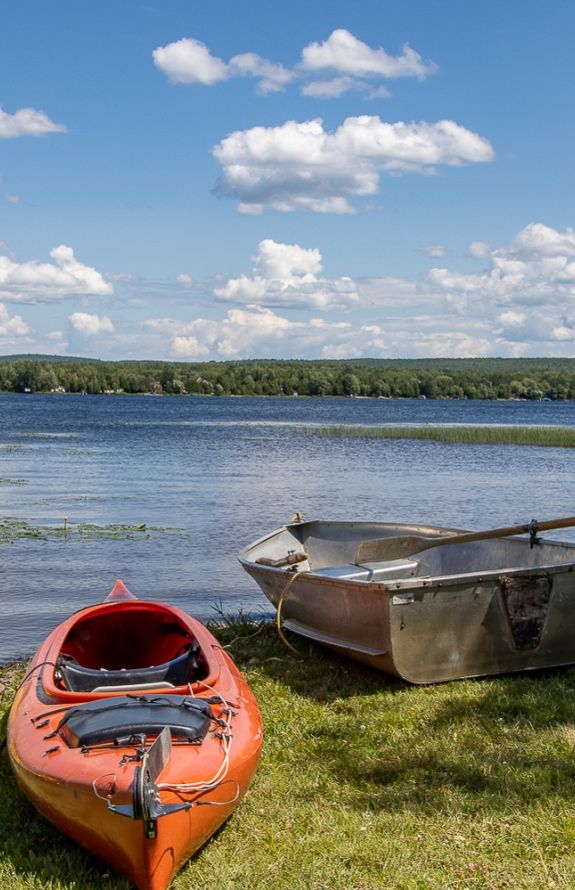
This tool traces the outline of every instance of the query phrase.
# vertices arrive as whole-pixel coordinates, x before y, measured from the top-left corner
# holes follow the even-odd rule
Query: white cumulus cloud
[[[280,64],[271,62],[254,53],[245,53],[234,56],[230,61],[229,68],[231,73],[240,76],[250,76],[259,79],[258,90],[264,94],[282,91],[287,84],[293,79],[294,75]]]
[[[173,350],[212,357],[262,355],[295,355],[307,357],[398,356],[560,355],[575,347],[575,229],[560,231],[540,223],[531,223],[502,245],[476,252],[484,257],[485,269],[472,274],[453,267],[436,267],[420,278],[383,277],[353,280],[350,276],[332,280],[323,273],[320,250],[263,240],[253,258],[253,274],[234,277],[215,290],[216,300],[243,304],[244,309],[230,311],[224,322],[200,320],[174,335]],[[280,312],[284,309],[325,313],[325,317],[292,322]],[[337,317],[350,308],[355,312],[341,320]],[[253,342],[247,328],[254,324]],[[260,340],[255,331],[263,332]]]
[[[336,308],[348,309],[359,301],[357,288],[352,279],[345,277],[333,280],[321,277],[321,255],[318,249],[278,243],[266,238],[259,245],[252,277],[242,276],[229,279],[224,286],[215,289],[214,293],[218,301],[294,308],[305,308],[323,311]]]
[[[86,336],[93,336],[105,333],[114,333],[114,327],[110,318],[106,316],[101,316],[80,312],[75,312],[67,317],[76,332]]]
[[[0,344],[5,347],[25,337],[29,332],[29,328],[26,322],[18,315],[10,315],[6,307],[0,303]]]
[[[212,85],[226,79],[230,76],[229,68],[223,60],[211,54],[210,50],[200,41],[190,38],[184,38],[165,46],[156,48],[152,54],[155,65],[166,74],[173,83]]]
[[[21,108],[12,115],[0,108],[0,139],[6,139],[27,136],[39,136],[50,133],[65,132],[67,128],[63,125],[52,122],[45,113],[31,108]]]
[[[256,268],[267,278],[288,278],[294,276],[299,276],[315,279],[315,275],[322,270],[321,255],[318,249],[303,248],[298,245],[283,244],[275,242],[269,238],[259,243],[258,253],[255,258]]]
[[[332,357],[331,350],[337,349],[347,356],[363,354],[363,348],[374,349],[373,343],[381,338],[380,329],[372,330],[356,329],[349,323],[313,318],[308,321],[292,321],[266,307],[249,306],[244,309],[230,309],[222,320],[198,319],[174,330],[175,324],[171,319],[162,321],[167,331],[173,331],[171,347],[174,357],[189,360],[204,358],[226,360],[246,358],[254,355],[280,357],[314,356]]]
[[[301,67],[305,70],[316,72],[329,69],[348,74],[364,76],[379,76],[387,78],[410,77],[417,77],[421,79],[436,71],[436,66],[432,63],[424,63],[420,55],[407,44],[403,48],[401,55],[395,57],[388,54],[383,48],[373,49],[345,29],[336,29],[324,43],[312,43],[303,49]]]
[[[43,263],[36,261],[29,261],[21,263],[9,256],[0,256],[0,298],[5,301],[26,303],[59,301],[71,296],[82,295],[111,295],[114,289],[94,268],[81,263],[76,259],[72,247],[61,245],[51,250],[52,263]]]
[[[281,91],[292,81],[303,81],[302,94],[322,98],[334,98],[352,89],[368,91],[373,98],[389,95],[384,87],[371,84],[375,80],[414,77],[421,80],[438,70],[433,62],[424,62],[419,54],[406,43],[399,56],[392,56],[382,48],[373,49],[345,29],[336,29],[323,44],[315,42],[304,47],[299,63],[290,68],[248,51],[233,56],[227,62],[217,56],[202,42],[194,38],[186,37],[155,49],[152,54],[154,64],[174,83],[211,86],[234,77],[250,76],[258,80],[258,91],[263,94]],[[328,72],[328,77],[318,80],[312,78]]]
[[[555,257],[560,256],[575,257],[575,229],[567,228],[564,233],[540,223],[531,223],[519,232],[504,249],[506,254],[524,258],[541,257]]]
[[[471,273],[448,267],[434,267],[422,278],[406,278],[387,276],[356,280],[347,276],[334,279],[323,274],[321,253],[317,248],[278,243],[271,239],[261,241],[254,256],[252,274],[231,277],[213,290],[217,301],[262,306],[327,311],[371,308],[378,311],[409,311],[410,307],[427,306],[478,318],[491,316],[496,329],[507,330],[523,328],[533,307],[540,307],[541,313],[547,312],[556,327],[571,328],[567,309],[575,316],[575,230],[558,231],[542,224],[529,224],[504,245],[487,250],[485,269]],[[425,252],[432,256],[445,254],[444,246],[434,245]]]
[[[575,230],[569,227],[563,233],[541,223],[531,223],[525,227],[505,245],[491,250],[486,248],[474,254],[478,257],[484,255],[488,262],[488,267],[484,272],[471,274],[460,273],[443,268],[435,268],[429,272],[428,285],[440,291],[457,293],[483,301],[489,301],[499,306],[561,305],[566,301],[571,304],[575,298]]]
[[[262,93],[280,91],[294,76],[280,65],[267,60],[254,53],[249,52],[236,55],[227,63],[213,54],[205,44],[192,38],[183,39],[155,49],[152,54],[155,65],[166,74],[172,83],[211,85],[235,77],[251,76],[259,80],[259,88]]]
[[[322,213],[352,213],[357,211],[349,199],[377,194],[381,173],[434,173],[438,165],[456,166],[492,161],[495,153],[488,141],[448,119],[433,123],[386,123],[377,116],[348,117],[333,133],[326,131],[320,119],[303,122],[289,121],[278,127],[257,127],[231,133],[211,150],[223,168],[215,190],[216,194],[237,200],[244,209],[250,204],[259,209],[267,207],[280,211],[307,210]]]
[[[415,316],[408,319],[389,319],[364,323],[345,322],[313,317],[306,321],[293,321],[269,308],[249,307],[229,310],[223,319],[197,319],[187,324],[171,319],[151,321],[148,325],[163,338],[169,338],[172,357],[179,360],[231,360],[254,357],[343,359],[364,356],[380,357],[409,355],[414,357],[491,355],[495,338],[489,325],[484,322],[471,322],[447,316]],[[513,344],[497,343],[496,348],[503,354],[512,351]]]
[[[114,323],[107,316],[73,311],[69,317],[68,349],[74,337],[102,335],[102,350],[112,354],[119,344],[123,354],[137,359],[144,355],[193,361],[273,357],[277,358],[430,357],[575,355],[575,228],[560,230],[536,221],[511,234],[505,243],[488,247],[483,241],[473,263],[449,244],[449,257],[461,257],[416,277],[387,276],[383,265],[381,278],[329,277],[328,259],[317,247],[262,239],[253,254],[249,272],[221,280],[217,287],[195,280],[192,287],[203,297],[197,302],[174,300],[179,317]],[[0,333],[28,346],[32,341],[24,319],[10,314],[0,308]],[[207,296],[210,289],[215,297],[210,306]],[[165,285],[173,296],[174,283]],[[87,342],[79,340],[77,350]],[[186,287],[187,277],[179,280]]]

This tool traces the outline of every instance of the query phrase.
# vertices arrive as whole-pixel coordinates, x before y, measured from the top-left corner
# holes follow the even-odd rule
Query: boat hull
[[[16,778],[23,792],[42,815],[78,844],[127,878],[140,890],[166,890],[178,870],[196,851],[200,849],[235,810],[246,790],[248,779],[256,769],[258,755],[247,756],[241,765],[236,764],[225,787],[210,797],[211,803],[222,802],[221,806],[194,808],[158,819],[157,836],[153,839],[147,838],[144,822],[124,818],[108,811],[103,801],[96,808],[92,783],[97,776],[87,776],[85,781],[76,781],[62,777],[56,778],[48,773],[38,774],[29,763],[22,762],[12,749],[11,757]],[[237,799],[232,789],[235,782],[242,785],[243,791]],[[169,799],[176,801],[176,796],[172,795]],[[224,803],[232,797],[233,803]],[[127,787],[125,799],[129,796]]]
[[[43,815],[68,836],[131,881],[140,890],[165,890],[182,864],[196,852],[231,814],[246,792],[257,767],[262,743],[262,722],[255,699],[238,669],[207,629],[181,611],[162,604],[150,604],[153,614],[187,629],[206,656],[201,678],[177,687],[169,686],[152,691],[132,685],[128,696],[122,686],[91,694],[63,689],[54,667],[64,640],[71,640],[71,627],[92,616],[112,620],[115,608],[124,610],[132,608],[121,603],[85,610],[57,628],[39,649],[16,696],[8,721],[8,751],[14,775],[23,792]],[[203,738],[192,727],[189,738],[179,737],[177,725],[170,729],[169,755],[161,771],[156,790],[162,806],[168,811],[156,819],[125,815],[132,807],[137,770],[154,734],[138,723],[138,714],[146,714],[149,722],[162,704],[181,709],[181,723],[189,722],[188,713],[199,707],[213,716]],[[88,737],[91,726],[102,732],[100,725],[127,705],[135,710],[125,735],[108,743]],[[147,604],[137,601],[140,613]]]
[[[514,538],[439,546],[406,559],[395,559],[358,567],[353,561],[360,541],[405,535],[433,538],[455,531],[437,527],[374,523],[306,522],[280,528],[242,551],[239,560],[281,614],[282,626],[344,655],[412,683],[432,683],[463,678],[575,664],[575,545],[554,541],[540,542],[532,548],[528,539]],[[298,562],[287,568],[259,563],[280,561],[290,552],[298,554]]]

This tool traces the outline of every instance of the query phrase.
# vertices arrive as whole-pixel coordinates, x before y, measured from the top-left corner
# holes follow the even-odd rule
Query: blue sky
[[[481,5],[452,0],[364,0],[331,3],[180,0],[20,0],[4,8],[0,33],[0,354],[40,352],[115,359],[220,360],[261,357],[310,358],[484,356],[575,356],[575,121],[573,113],[575,6],[562,0],[485,0]]]

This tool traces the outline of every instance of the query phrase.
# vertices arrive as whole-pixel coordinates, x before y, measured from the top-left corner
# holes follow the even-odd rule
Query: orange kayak
[[[56,628],[39,649],[16,696],[8,721],[8,752],[18,784],[38,810],[68,836],[132,881],[139,890],[166,890],[177,870],[228,818],[246,792],[258,764],[262,742],[262,720],[254,697],[235,664],[207,629],[180,609],[163,603],[138,600],[118,581],[105,601],[77,612]]]

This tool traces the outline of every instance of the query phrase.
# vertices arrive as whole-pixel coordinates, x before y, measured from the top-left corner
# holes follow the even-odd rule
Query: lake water
[[[215,616],[214,605],[228,612],[269,610],[269,604],[236,560],[240,548],[286,522],[296,510],[311,518],[425,522],[479,529],[575,514],[574,453],[570,449],[446,444],[422,441],[317,437],[309,425],[401,423],[575,424],[575,403],[555,403],[334,399],[221,398],[0,394],[0,518],[22,519],[35,526],[71,527],[68,538],[22,538],[0,546],[0,663],[31,654],[50,629],[76,608],[103,599],[118,576],[139,596],[169,601],[203,619]],[[143,523],[166,531],[139,532],[117,539],[80,537],[72,531],[79,524],[138,526]],[[552,533],[555,538],[575,540],[574,529]]]

